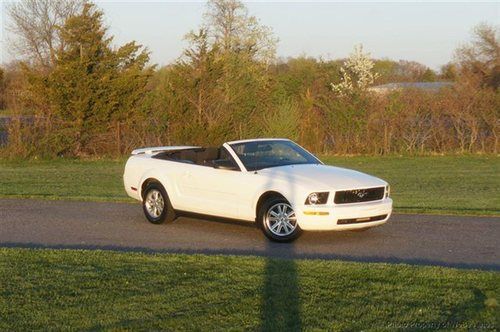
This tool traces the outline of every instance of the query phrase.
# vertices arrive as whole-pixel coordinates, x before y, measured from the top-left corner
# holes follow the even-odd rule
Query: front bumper
[[[392,212],[392,198],[387,198],[377,201],[369,202],[346,204],[319,206],[304,205],[296,209],[297,217],[297,221],[301,229],[306,230],[353,230],[378,226],[384,224],[389,219]],[[361,219],[358,221],[353,221],[346,224],[338,224],[338,221],[345,219]],[[370,221],[366,221],[366,218],[379,217],[386,216],[380,220]]]

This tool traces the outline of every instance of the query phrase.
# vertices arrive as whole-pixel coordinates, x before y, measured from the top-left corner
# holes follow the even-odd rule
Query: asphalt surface
[[[363,232],[306,232],[295,242],[286,244],[272,243],[266,239],[259,229],[251,223],[180,217],[173,224],[153,225],[146,221],[140,204],[29,200],[25,199],[0,199],[0,247],[69,248],[122,250],[136,251],[250,255],[285,258],[315,258],[370,262],[385,262],[500,270],[500,218],[492,217],[422,215],[395,214],[386,225]]]

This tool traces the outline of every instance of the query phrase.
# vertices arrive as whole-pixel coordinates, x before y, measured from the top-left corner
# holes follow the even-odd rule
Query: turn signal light
[[[303,214],[306,215],[329,215],[329,212],[323,211],[304,211]]]

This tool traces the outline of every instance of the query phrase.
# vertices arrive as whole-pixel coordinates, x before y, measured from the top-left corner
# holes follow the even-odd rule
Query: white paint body
[[[268,168],[256,171],[247,171],[229,144],[246,141],[227,142],[223,146],[232,156],[240,167],[241,171],[227,170],[170,160],[165,160],[152,158],[156,152],[181,149],[190,147],[163,147],[134,150],[125,167],[124,176],[125,190],[130,197],[142,201],[142,187],[146,180],[155,179],[163,185],[167,192],[174,209],[207,215],[251,221],[256,221],[257,205],[260,197],[270,191],[279,193],[287,199],[295,211],[300,228],[304,230],[350,230],[378,226],[385,223],[390,217],[392,210],[392,199],[386,195],[380,200],[360,203],[334,204],[335,191],[375,188],[388,185],[386,181],[357,171],[320,164],[292,165]],[[306,205],[305,201],[310,193],[327,191],[330,193],[326,204],[318,205]],[[338,219],[352,219],[373,217],[381,215],[388,215],[383,220],[337,225]],[[324,214],[313,214],[320,211]]]

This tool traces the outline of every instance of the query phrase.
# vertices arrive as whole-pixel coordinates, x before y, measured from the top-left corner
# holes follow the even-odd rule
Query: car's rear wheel
[[[143,198],[143,210],[145,215],[149,222],[156,224],[161,224],[165,222],[169,222],[175,220],[175,212],[172,207],[169,200],[168,196],[165,190],[161,184],[155,182],[147,185],[144,191]]]
[[[297,218],[294,210],[287,200],[281,197],[272,197],[263,203],[259,211],[258,221],[264,234],[270,239],[277,242],[289,242],[295,240],[300,235],[301,230],[297,222]]]

